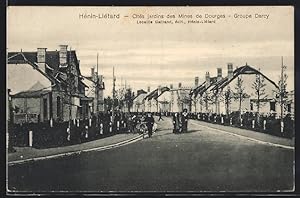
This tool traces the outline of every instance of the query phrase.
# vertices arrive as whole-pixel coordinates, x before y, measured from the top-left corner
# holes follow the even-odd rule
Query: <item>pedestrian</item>
[[[147,117],[145,119],[146,124],[148,131],[148,135],[150,139],[152,135],[152,133],[154,123],[154,119],[151,113],[148,113]]]
[[[159,118],[158,121],[163,120],[161,111],[159,114]]]
[[[183,134],[185,132],[187,132],[188,118],[188,114],[187,109],[184,109],[182,115],[181,114],[182,126],[182,130]]]
[[[179,115],[177,112],[173,114],[173,133],[175,133],[175,134],[179,132],[180,127],[179,126]]]

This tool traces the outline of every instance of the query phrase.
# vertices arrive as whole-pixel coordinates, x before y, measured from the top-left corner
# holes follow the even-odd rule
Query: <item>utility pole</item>
[[[68,71],[69,87],[69,126],[68,124],[69,128],[71,134],[71,126],[72,110],[71,104],[72,102],[72,96],[71,98],[72,93],[72,89],[71,86],[72,88],[71,72],[71,64],[72,66],[71,62],[72,58],[71,60],[71,46],[70,49],[70,54],[69,58]],[[68,54],[68,51],[67,52]]]
[[[114,122],[114,117],[115,111],[114,113],[115,109],[114,111],[115,106],[114,108],[115,104],[114,106],[115,100],[115,80],[116,82],[114,71],[114,66],[113,69],[113,95],[112,110],[112,122]]]
[[[96,110],[97,116],[99,112],[99,81],[98,66],[98,52],[97,54],[97,77],[96,84],[97,82],[96,87],[96,106],[97,104]]]
[[[284,80],[283,73],[284,68],[283,61],[283,57],[281,57],[282,62],[281,69],[281,76],[280,91],[280,98],[281,114],[280,118],[281,122],[281,132],[283,132],[283,102],[284,92],[285,92],[283,80]]]

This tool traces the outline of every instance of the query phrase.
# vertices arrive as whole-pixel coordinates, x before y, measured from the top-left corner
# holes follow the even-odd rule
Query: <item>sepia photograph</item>
[[[88,193],[115,193],[130,192],[134,193],[157,192],[165,193],[188,192],[202,193],[225,192],[265,192],[274,193],[295,191],[295,136],[294,7],[289,6],[115,6],[7,6],[6,97],[6,194]]]

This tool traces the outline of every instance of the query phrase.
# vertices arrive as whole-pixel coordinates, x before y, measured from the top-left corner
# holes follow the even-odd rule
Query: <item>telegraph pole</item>
[[[99,81],[98,66],[98,52],[97,54],[97,77],[96,84],[97,82],[96,87],[96,106],[97,104],[96,110],[97,116],[99,112]]]
[[[281,69],[281,76],[280,91],[280,98],[281,114],[280,118],[281,122],[281,132],[283,132],[283,100],[285,89],[284,91],[284,86],[283,79],[284,81],[283,72],[284,68],[283,61],[283,57],[281,57],[282,62]]]
[[[72,94],[72,90],[71,85],[72,87],[71,72],[71,46],[70,49],[69,63],[68,67],[69,85],[69,129],[71,133],[71,126],[72,110],[71,106],[72,100],[71,96]],[[68,51],[67,52],[68,54]]]
[[[114,71],[114,66],[113,69],[113,95],[112,110],[112,120],[114,123],[114,117],[115,111],[114,113],[115,109],[114,111],[115,106],[114,108],[115,96],[115,80],[116,82]]]

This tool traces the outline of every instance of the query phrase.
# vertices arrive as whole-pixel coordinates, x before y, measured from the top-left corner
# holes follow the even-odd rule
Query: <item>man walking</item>
[[[145,120],[146,121],[146,125],[148,130],[148,135],[150,139],[152,135],[152,133],[154,123],[154,119],[151,113],[148,113],[148,114]]]
[[[163,120],[161,111],[159,114],[159,118],[158,121]]]

